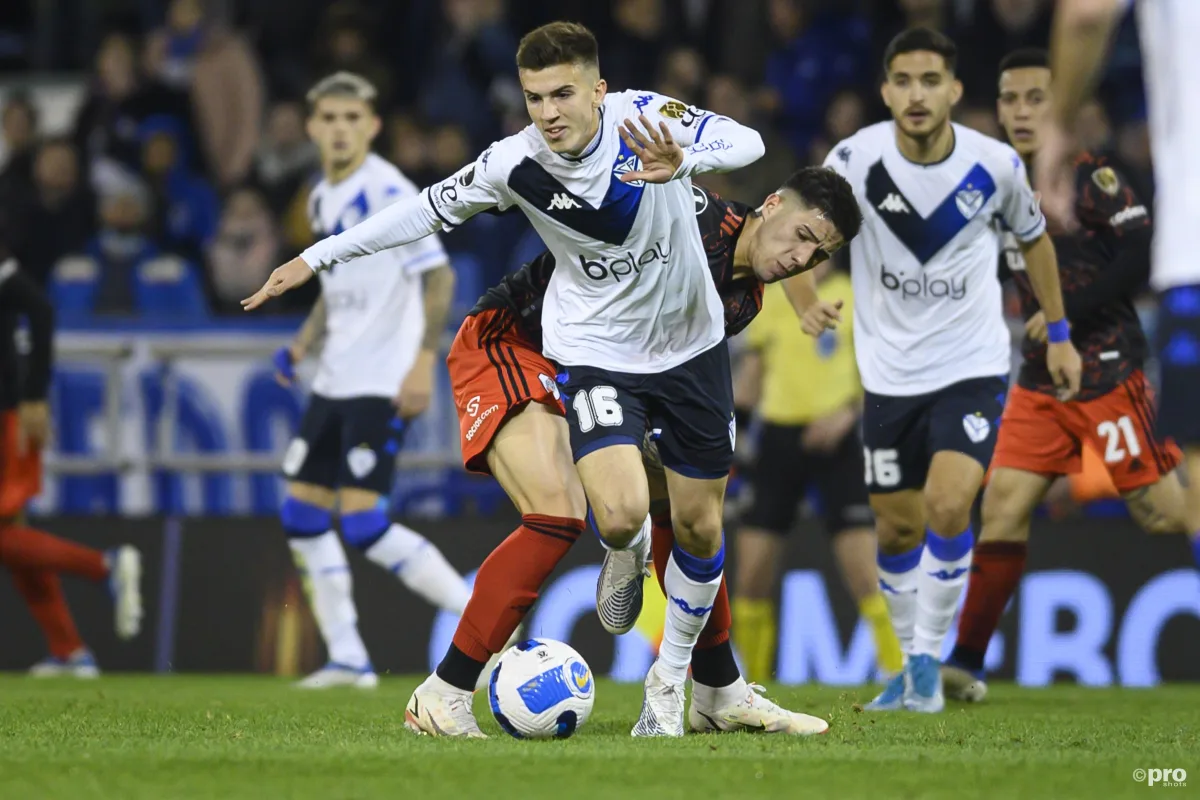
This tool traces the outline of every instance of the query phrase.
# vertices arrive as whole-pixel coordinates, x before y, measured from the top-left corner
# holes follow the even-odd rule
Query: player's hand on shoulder
[[[831,330],[836,329],[837,325],[842,319],[840,311],[844,305],[844,301],[838,300],[834,302],[822,301],[815,302],[806,310],[801,319],[801,328],[806,334],[815,338],[827,329]]]
[[[627,118],[618,129],[621,138],[640,160],[641,169],[624,173],[619,177],[623,182],[644,181],[648,183],[666,183],[673,179],[684,161],[684,151],[674,140],[666,124],[661,121],[656,128],[645,115],[639,115],[640,128]]]
[[[1048,336],[1044,312],[1039,311],[1025,322],[1025,333],[1032,341],[1043,344],[1047,342]]]
[[[430,405],[433,387],[433,370],[435,359],[433,351],[426,349],[421,349],[412,368],[406,376],[393,403],[396,407],[399,416],[405,420],[414,418],[424,412]]]
[[[300,257],[296,257],[273,271],[261,289],[251,296],[241,301],[242,308],[248,311],[256,309],[271,299],[302,285],[312,278],[314,273],[311,267]]]
[[[50,435],[50,418],[48,401],[29,401],[20,403],[17,408],[18,428],[18,436],[17,445],[19,454],[24,455],[30,452],[41,451],[48,444]]]

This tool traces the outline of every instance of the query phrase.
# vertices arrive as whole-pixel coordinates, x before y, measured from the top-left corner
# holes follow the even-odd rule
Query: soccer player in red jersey
[[[47,397],[52,365],[53,310],[46,296],[19,268],[18,263],[0,239],[0,517],[0,519],[0,562],[10,570],[16,590],[22,595],[46,639],[51,655],[33,667],[30,674],[40,677],[63,675],[92,678],[99,673],[95,660],[80,637],[69,610],[59,580],[59,574],[76,575],[95,582],[106,582],[114,598],[116,631],[121,638],[132,638],[140,628],[142,613],[140,590],[140,557],[136,549],[126,546],[104,552],[65,540],[24,524],[24,507],[41,492],[41,451],[48,438],[50,425]],[[30,334],[30,352],[22,376],[14,338],[17,318],[25,318]]]
[[[983,504],[983,529],[975,554],[954,652],[942,671],[948,697],[976,702],[986,694],[983,661],[987,645],[1023,571],[1032,513],[1057,477],[1080,472],[1083,443],[1091,444],[1103,458],[1111,478],[1137,523],[1149,533],[1189,533],[1185,497],[1177,470],[1182,456],[1176,444],[1155,434],[1156,405],[1153,390],[1142,369],[1148,345],[1132,300],[1149,278],[1152,228],[1148,210],[1125,179],[1102,155],[1081,152],[1075,161],[1076,215],[1082,225],[1076,231],[1054,236],[1071,337],[1083,359],[1082,387],[1077,399],[1066,403],[1059,401],[1042,357],[1048,328],[1031,290],[1020,253],[1005,231],[1004,267],[1011,271],[1019,293],[1026,333],[1019,382],[1009,393]],[[997,113],[1011,143],[1028,162],[1037,153],[1050,99],[1051,73],[1045,50],[1018,50],[1002,60]]]

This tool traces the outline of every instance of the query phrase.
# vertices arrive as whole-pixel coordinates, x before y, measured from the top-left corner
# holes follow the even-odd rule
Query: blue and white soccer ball
[[[570,737],[586,722],[594,706],[595,684],[591,670],[578,652],[563,642],[547,639],[531,639],[519,643],[503,654],[491,674],[488,688],[490,708],[502,729],[513,737],[534,739]]]

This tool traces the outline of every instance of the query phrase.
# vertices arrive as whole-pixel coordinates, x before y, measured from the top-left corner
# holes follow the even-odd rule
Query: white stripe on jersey
[[[952,153],[939,164],[921,165],[908,161],[899,151],[892,121],[867,127],[833,148],[825,164],[846,177],[855,191],[864,219],[862,231],[851,244],[856,356],[864,388],[876,394],[896,396],[920,395],[971,378],[1007,375],[1010,368],[1010,336],[1003,317],[997,272],[1000,244],[991,224],[998,216],[1022,241],[1034,241],[1045,231],[1045,220],[1026,178],[1024,163],[1010,146],[954,124],[955,144]]]
[[[369,396],[394,397],[415,360],[424,331],[424,300],[420,273],[449,262],[436,234],[412,243],[366,256],[352,265],[343,265],[319,274],[327,310],[327,335],[312,390],[330,399]],[[309,209],[314,230],[318,235],[339,234],[403,197],[415,197],[418,189],[391,164],[371,153],[360,168],[337,184],[321,181],[310,195]]]

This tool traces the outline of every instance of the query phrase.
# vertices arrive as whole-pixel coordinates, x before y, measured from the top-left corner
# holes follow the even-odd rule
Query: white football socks
[[[677,563],[676,552],[672,552],[665,571],[664,581],[667,597],[664,631],[659,651],[658,674],[666,682],[672,684],[682,684],[686,679],[695,645],[707,622],[720,587],[722,572],[719,564],[715,572],[715,576],[703,581],[693,579],[687,576]]]
[[[357,614],[353,597],[352,578],[348,562],[338,534],[332,530],[315,537],[288,538],[289,545],[305,576],[311,606],[331,661],[358,669],[366,668],[370,662],[366,648],[357,630]]]
[[[396,575],[407,588],[433,605],[460,616],[471,596],[471,590],[463,578],[448,562],[439,549],[418,533],[399,523],[392,523],[383,536],[364,553],[369,559]]]
[[[940,661],[942,647],[968,580],[973,551],[973,534],[969,528],[964,533],[952,538],[944,538],[928,531],[918,569],[917,586],[917,603],[912,650],[913,655],[928,655]]]
[[[899,641],[903,653],[907,656],[912,652],[918,593],[918,570],[921,550],[920,546],[912,551],[894,555],[879,553],[877,562],[881,591],[885,598],[893,628]]]

